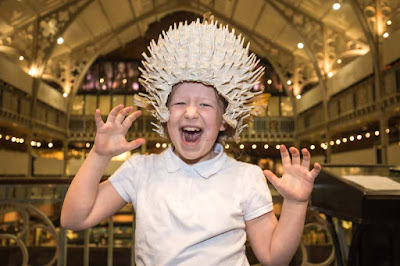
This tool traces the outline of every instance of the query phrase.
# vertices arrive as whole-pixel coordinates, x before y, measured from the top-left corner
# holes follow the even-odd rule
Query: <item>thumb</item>
[[[263,172],[266,177],[268,180],[268,181],[272,183],[272,184],[275,188],[279,187],[279,183],[280,181],[278,177],[272,172],[269,170],[264,170]]]
[[[146,143],[146,140],[143,138],[139,138],[134,140],[133,140],[128,143],[129,150],[133,150],[137,148]]]

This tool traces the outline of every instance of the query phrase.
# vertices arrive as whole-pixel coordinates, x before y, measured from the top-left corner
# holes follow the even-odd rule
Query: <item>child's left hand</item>
[[[309,170],[311,156],[307,149],[302,149],[303,161],[300,163],[300,153],[296,148],[292,147],[289,149],[292,156],[292,161],[288,151],[284,145],[280,145],[280,150],[283,168],[283,176],[279,178],[269,170],[264,170],[265,175],[282,196],[286,200],[297,202],[307,202],[312,191],[315,178],[317,177],[321,169],[320,164],[316,163],[314,165],[314,169],[310,171]]]

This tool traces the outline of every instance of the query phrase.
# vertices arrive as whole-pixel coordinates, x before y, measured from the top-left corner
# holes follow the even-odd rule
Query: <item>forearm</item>
[[[72,181],[65,198],[62,209],[61,216],[61,223],[63,227],[74,227],[85,221],[93,207],[95,202],[100,181],[111,158],[98,155],[92,149]]]
[[[293,202],[295,201],[284,200],[279,221],[274,231],[271,242],[270,255],[271,253],[271,265],[288,265],[298,248],[301,238],[303,231],[307,207],[307,202]]]

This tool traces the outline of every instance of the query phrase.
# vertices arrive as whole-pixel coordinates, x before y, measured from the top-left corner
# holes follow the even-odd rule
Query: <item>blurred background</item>
[[[252,89],[272,94],[265,116],[255,118],[243,132],[241,143],[227,142],[225,151],[236,159],[256,164],[279,175],[283,172],[279,154],[279,145],[307,148],[311,152],[312,160],[323,164],[325,170],[317,180],[311,200],[302,242],[291,265],[400,265],[399,197],[400,131],[400,0],[92,0],[0,0],[0,258],[0,265],[134,265],[134,215],[130,205],[92,229],[79,232],[67,231],[59,226],[60,209],[69,184],[92,147],[95,136],[94,111],[99,107],[104,120],[110,110],[118,104],[133,105],[133,94],[145,91],[138,81],[143,53],[152,39],[157,40],[160,33],[179,21],[194,21],[208,11],[221,23],[243,35],[266,70],[259,84]],[[156,119],[146,112],[132,126],[127,135],[128,140],[143,136],[148,142],[140,148],[113,158],[105,173],[104,181],[133,153],[149,154],[162,152],[170,143],[151,130]],[[272,186],[276,213],[279,218],[282,199]],[[258,264],[249,247],[247,253],[251,264]]]

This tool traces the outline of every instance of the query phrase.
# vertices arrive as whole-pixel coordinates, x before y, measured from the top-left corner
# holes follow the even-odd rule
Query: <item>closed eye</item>
[[[212,105],[205,103],[201,103],[200,106],[205,107],[212,107]]]
[[[184,102],[177,102],[175,103],[171,104],[173,105],[183,105],[186,103]]]

